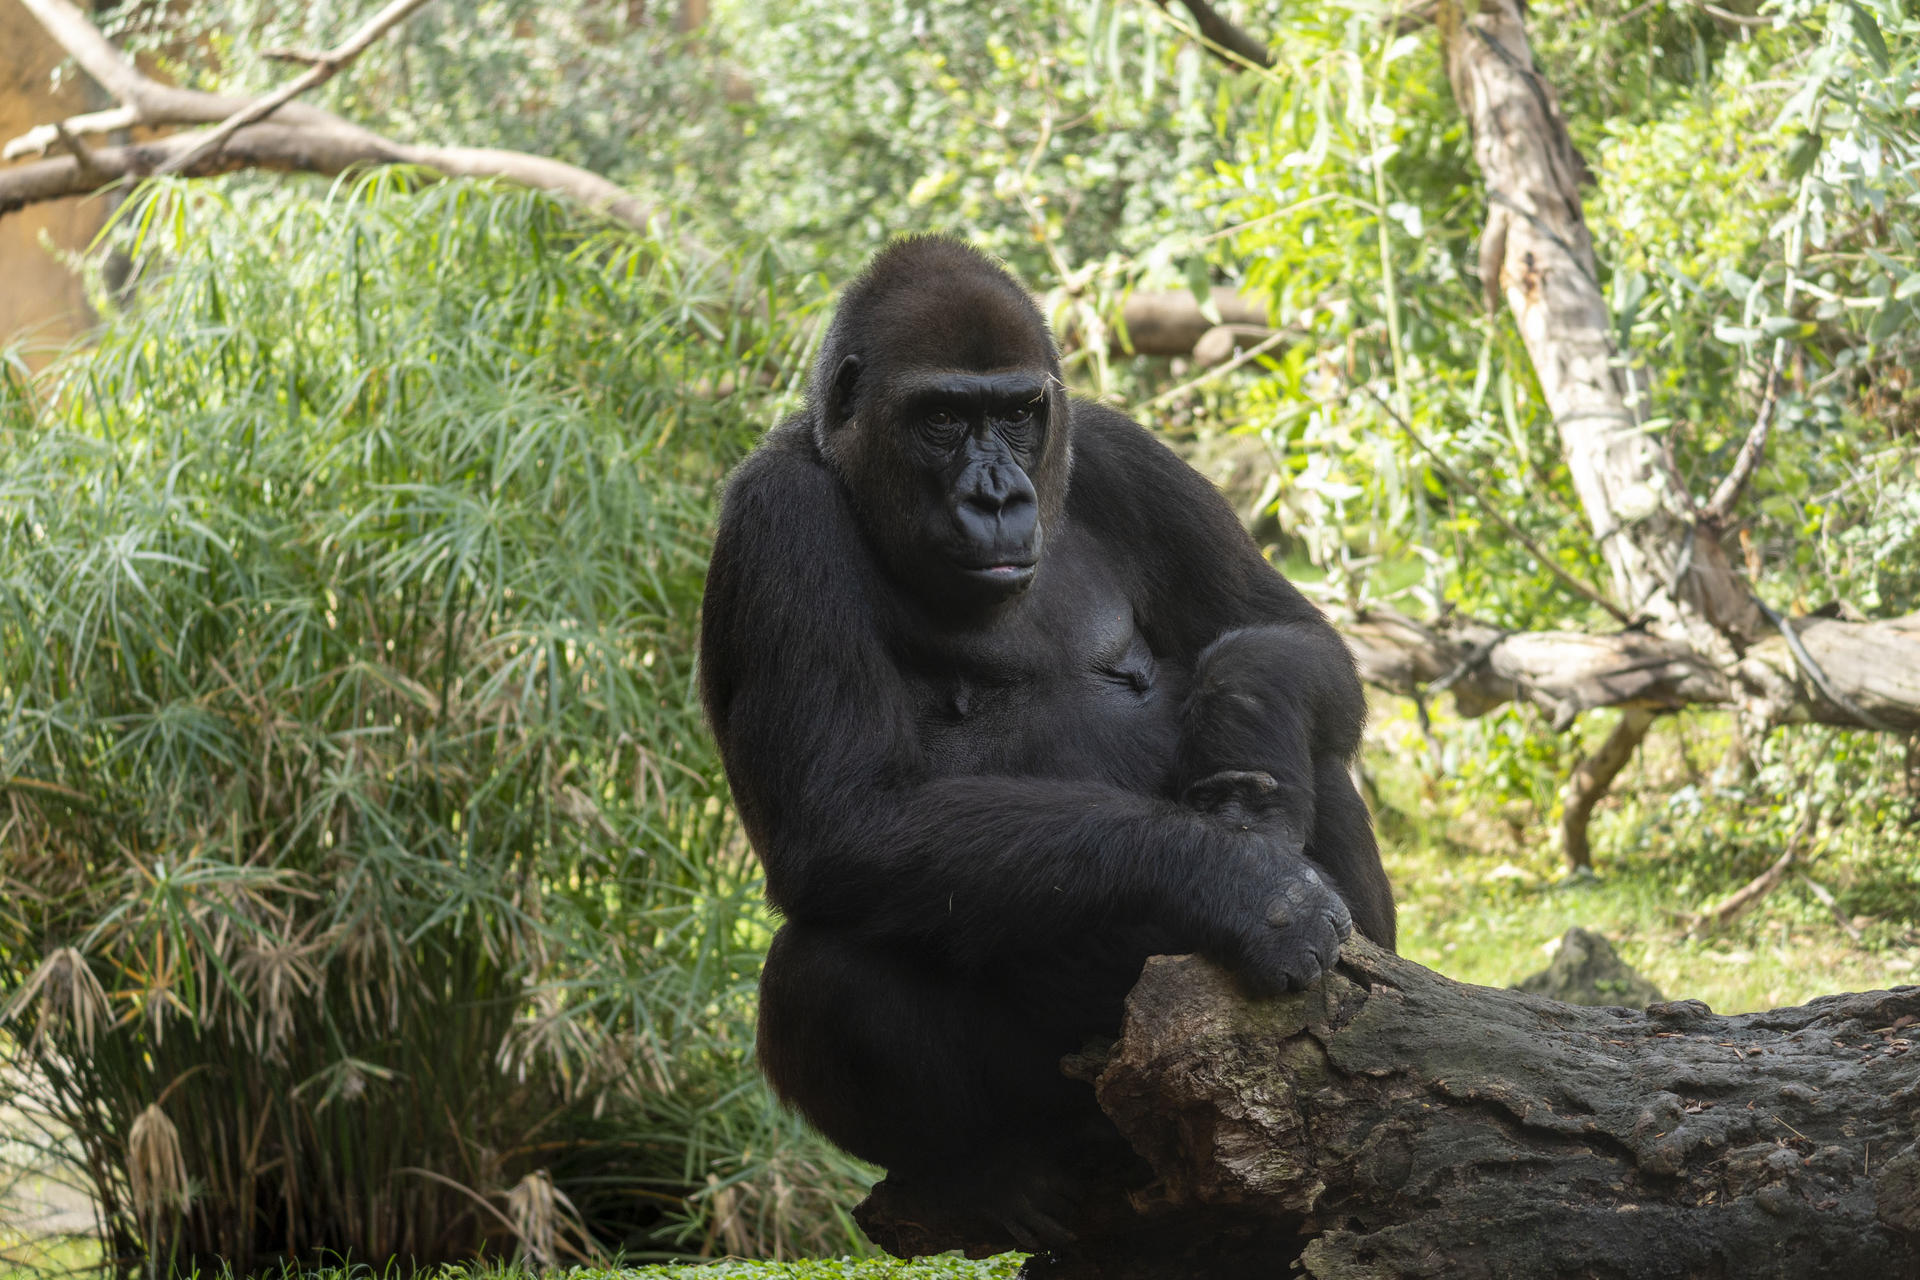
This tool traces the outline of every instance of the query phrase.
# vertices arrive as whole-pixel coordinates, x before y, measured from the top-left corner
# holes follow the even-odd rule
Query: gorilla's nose
[[[958,506],[956,514],[962,532],[990,559],[1003,555],[1015,558],[1025,555],[1030,547],[1037,520],[1037,496],[1031,483],[1022,470],[1008,467],[981,468]]]

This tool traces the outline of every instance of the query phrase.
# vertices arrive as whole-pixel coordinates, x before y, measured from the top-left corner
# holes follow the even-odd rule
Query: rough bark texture
[[[1573,1007],[1523,993],[1460,985],[1354,938],[1333,975],[1310,991],[1270,1001],[1246,1000],[1222,971],[1192,956],[1152,959],[1130,999],[1123,1035],[1096,1075],[1099,1101],[1157,1176],[1149,1187],[1090,1206],[1074,1254],[1035,1260],[1030,1275],[1081,1278],[1284,1275],[1296,1254],[1305,1275],[1323,1280],[1787,1279],[1920,1276],[1920,1060],[1907,1039],[1920,1015],[1920,988],[1827,997],[1803,1007],[1721,1018],[1693,1000],[1630,1009]],[[915,1250],[1005,1247],[991,1236],[943,1238],[905,1232]],[[862,1219],[884,1244],[901,1245],[871,1201]]]

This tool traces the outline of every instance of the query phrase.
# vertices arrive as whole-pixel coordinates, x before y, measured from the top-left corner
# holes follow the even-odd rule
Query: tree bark
[[[1920,730],[1920,614],[1862,624],[1824,617],[1795,618],[1784,623],[1846,705],[1819,687],[1779,633],[1750,646],[1730,672],[1680,639],[1638,629],[1606,633],[1571,631],[1511,632],[1458,616],[1429,625],[1386,609],[1334,617],[1369,684],[1404,696],[1450,691],[1462,716],[1480,716],[1509,701],[1528,701],[1544,710],[1557,730],[1567,730],[1581,712],[1602,707],[1635,707],[1663,712],[1704,705],[1750,711],[1764,695],[1766,722]]]
[[[1542,1280],[1643,1277],[1647,1280],[1852,1280],[1920,1274],[1920,1063],[1909,1037],[1920,1016],[1920,988],[1827,997],[1797,1008],[1722,1018],[1695,1000],[1658,1004],[1644,1011],[1569,1006],[1526,994],[1459,984],[1354,938],[1334,974],[1307,992],[1262,1002],[1242,997],[1227,974],[1195,957],[1154,958],[1130,997],[1122,1037],[1094,1076],[1100,1104],[1153,1171],[1152,1183],[1091,1213],[1073,1250],[1029,1264],[1029,1275],[1109,1280],[1167,1276],[1285,1275],[1294,1257],[1314,1280]],[[1004,1240],[919,1236],[913,1246],[992,1249]],[[865,1213],[876,1239],[896,1245],[887,1220]]]
[[[1610,311],[1602,292],[1579,191],[1589,172],[1570,139],[1553,90],[1534,68],[1520,0],[1483,0],[1472,15],[1446,23],[1448,69],[1457,102],[1472,127],[1474,152],[1486,186],[1489,214],[1479,253],[1484,285],[1506,298],[1556,424],[1575,489],[1612,578],[1618,604],[1723,664],[1735,659],[1744,640],[1764,634],[1767,626],[1710,528],[1697,520],[1691,498],[1667,464],[1659,440],[1644,428],[1650,405],[1614,349]]]

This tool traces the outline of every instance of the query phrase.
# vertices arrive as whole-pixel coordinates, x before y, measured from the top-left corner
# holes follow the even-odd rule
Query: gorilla
[[[1124,998],[1151,954],[1197,952],[1227,967],[1252,994],[1299,989],[1329,969],[1351,927],[1391,948],[1395,909],[1366,810],[1349,777],[1365,709],[1352,657],[1324,618],[1265,560],[1217,490],[1124,414],[1067,395],[1046,321],[1019,282],[970,246],[942,237],[892,243],[845,292],[809,380],[805,407],[776,426],[728,482],[704,597],[701,690],[739,812],[781,918],[763,973],[757,1052],[774,1090],[837,1145],[888,1170],[890,1183],[930,1202],[984,1215],[1027,1249],[1065,1239],[1063,1190],[1090,1164],[1132,1159],[1086,1085],[1062,1074],[1061,1058],[1118,1031]]]

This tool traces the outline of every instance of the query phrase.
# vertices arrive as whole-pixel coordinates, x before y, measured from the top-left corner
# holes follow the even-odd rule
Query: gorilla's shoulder
[[[809,418],[804,414],[794,414],[776,425],[738,466],[726,483],[722,504],[722,526],[755,510],[763,521],[788,512],[808,521],[841,504],[840,487],[814,441]]]
[[[1073,453],[1067,505],[1080,519],[1121,519],[1133,524],[1150,511],[1180,511],[1185,516],[1201,515],[1216,523],[1221,510],[1232,518],[1216,488],[1147,428],[1116,409],[1078,398],[1072,402]]]

